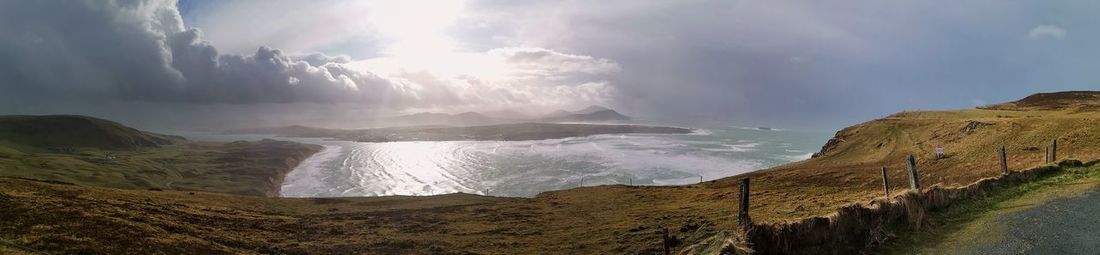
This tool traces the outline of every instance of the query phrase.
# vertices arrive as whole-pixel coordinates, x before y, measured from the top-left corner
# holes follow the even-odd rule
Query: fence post
[[[628,178],[629,182],[629,185],[632,186],[633,186],[632,179],[633,178]]]
[[[1002,145],[999,150],[1001,169],[1003,174],[1007,175],[1009,173],[1008,168],[1007,161],[1006,150],[1004,145]]]
[[[881,168],[882,178],[882,185],[884,193],[884,194],[888,199],[890,194],[889,190],[889,187],[887,175],[887,168],[888,167],[884,166]]]
[[[749,214],[749,204],[750,182],[749,178],[743,178],[741,185],[741,191],[739,211],[738,220],[739,218],[739,223],[743,229],[747,229],[752,223]]]
[[[920,185],[919,176],[914,156],[910,154],[907,158],[907,164],[909,173],[911,188],[915,189],[919,192],[921,188]]]
[[[1052,139],[1050,147],[1049,162],[1050,163],[1056,163],[1057,155],[1057,139],[1055,138],[1056,139]]]
[[[662,236],[664,252],[665,255],[670,255],[670,245],[671,247],[669,233],[667,227],[664,228],[662,228]]]

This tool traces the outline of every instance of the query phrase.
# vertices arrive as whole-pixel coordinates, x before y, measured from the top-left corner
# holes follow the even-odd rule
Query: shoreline
[[[502,157],[486,158],[482,163],[468,162],[437,168],[419,169],[417,165],[407,164],[411,160],[418,162],[434,162],[437,157],[408,159],[406,155],[393,152],[393,148],[400,147],[409,150],[429,150],[439,147],[448,147],[447,151],[465,151],[461,155],[487,153],[500,149],[504,152],[515,152],[526,155],[522,158],[545,157],[572,157],[578,155],[577,149],[587,150],[593,142],[606,149],[620,145],[619,135],[603,134],[576,138],[545,139],[533,142],[519,141],[407,141],[387,143],[364,143],[334,140],[311,140],[287,139],[291,141],[321,145],[323,149],[302,161],[284,176],[278,197],[292,198],[344,197],[430,196],[438,194],[461,193],[485,195],[487,189],[492,196],[531,198],[547,192],[565,191],[578,188],[583,175],[584,187],[623,185],[641,187],[684,187],[733,176],[758,172],[777,166],[799,162],[809,155],[793,155],[782,146],[770,149],[771,145],[759,152],[767,155],[748,155],[717,153],[707,147],[693,149],[687,161],[706,165],[696,165],[673,163],[635,163],[655,161],[648,159],[624,160],[607,154],[615,154],[622,150],[612,149],[609,153],[587,154],[598,158],[584,159],[588,162],[618,162],[630,165],[623,168],[611,167],[567,175],[556,173],[552,178],[562,181],[529,181],[515,179],[526,173],[538,174],[551,171],[539,170],[552,165],[541,165],[530,168],[508,164],[509,160]],[[424,171],[445,175],[449,172],[463,173],[462,168],[476,172],[497,173],[495,166],[505,170],[488,179],[479,179],[480,174],[466,174],[437,182],[413,180],[404,177],[408,171],[419,177]],[[646,144],[657,144],[661,146],[672,143],[688,146],[702,138],[683,138],[676,136],[640,134],[639,137],[656,137],[651,140],[631,140]],[[366,163],[361,164],[345,162],[342,166],[340,161],[353,157],[355,162],[383,161],[389,163],[381,165]],[[623,149],[632,158],[644,157],[650,153],[633,154],[634,149]],[[430,186],[433,191],[408,190],[410,186]],[[366,178],[377,174],[400,178]],[[655,177],[654,172],[675,172]],[[732,139],[730,144],[739,144],[745,140]],[[602,172],[613,173],[611,177],[603,177]],[[666,166],[673,170],[653,170]],[[528,145],[537,147],[528,153]],[[559,150],[575,151],[562,154]],[[643,146],[639,151],[649,151]]]
[[[287,159],[294,162],[288,162],[288,170],[278,172],[275,178],[275,185],[268,191],[267,197],[274,197],[278,198],[282,197],[282,188],[285,184],[285,178],[299,166],[304,162],[321,152],[326,148],[321,145],[295,142],[297,143],[305,145],[312,150],[302,157],[300,158],[292,157]]]
[[[319,146],[320,148],[312,153],[308,156],[298,161],[290,170],[283,174],[275,197],[282,198],[310,198],[308,197],[304,197],[288,196],[283,193],[284,189],[287,185],[287,176],[294,174],[300,170],[299,168],[306,167],[305,163],[309,162],[315,158],[323,156],[330,150],[339,149],[339,146],[333,145],[328,145],[300,142],[300,143]],[[300,169],[304,171],[309,169]],[[300,173],[303,174],[310,174],[308,173]]]

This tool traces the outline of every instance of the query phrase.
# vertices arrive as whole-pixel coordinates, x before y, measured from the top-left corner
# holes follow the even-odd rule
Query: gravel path
[[[1100,254],[1100,189],[1094,188],[1078,196],[1062,197],[1029,208],[992,217],[991,219],[971,223],[970,231],[930,249],[925,249],[921,253],[930,254]]]

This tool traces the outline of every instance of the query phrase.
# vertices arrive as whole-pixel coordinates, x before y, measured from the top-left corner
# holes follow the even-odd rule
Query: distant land
[[[276,196],[279,192],[284,176],[300,162],[320,150],[320,146],[268,139],[254,142],[239,141],[227,143],[191,142],[182,137],[152,133],[125,126],[113,121],[78,115],[0,115],[0,177],[10,177],[95,186],[133,189],[202,191],[212,191],[245,195]]]
[[[583,109],[573,111],[559,110],[538,116],[527,114],[512,110],[491,111],[483,113],[477,112],[466,112],[455,114],[423,112],[390,117],[383,119],[384,127],[416,126],[479,126],[499,124],[534,122],[622,122],[631,120],[631,117],[622,114],[610,108],[599,106],[590,106]]]
[[[517,123],[480,126],[453,127],[428,126],[367,129],[330,129],[302,126],[291,126],[244,129],[234,130],[225,132],[231,134],[266,134],[289,137],[319,137],[362,142],[425,141],[486,140],[494,140],[511,141],[553,139],[604,134],[650,133],[669,134],[679,134],[690,133],[694,130],[685,128],[631,125],[575,124],[541,123]]]
[[[606,134],[648,133],[671,134],[691,133],[691,129],[683,128],[618,124],[582,124],[577,122],[590,123],[630,121],[630,117],[621,114],[614,110],[600,106],[591,106],[577,111],[559,110],[537,118],[533,118],[515,111],[499,111],[490,113],[496,118],[483,113],[469,112],[454,114],[432,113],[419,113],[388,118],[387,128],[355,129],[332,129],[299,125],[236,129],[223,132],[229,134],[265,134],[289,137],[315,137],[364,142],[426,141],[485,140],[499,140],[508,141],[554,139]]]
[[[156,147],[186,140],[182,137],[159,134],[137,130],[112,121],[77,115],[52,115],[42,116],[20,115],[0,116],[0,143],[16,144],[26,146],[63,148],[74,147],[88,147],[100,149],[133,149],[145,147]]]

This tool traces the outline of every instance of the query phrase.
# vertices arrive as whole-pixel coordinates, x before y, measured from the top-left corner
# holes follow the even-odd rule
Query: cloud
[[[607,59],[597,59],[590,56],[584,56],[568,54],[542,48],[530,48],[508,47],[490,50],[487,54],[497,55],[504,58],[507,63],[516,65],[517,69],[522,69],[534,72],[542,76],[549,76],[552,74],[568,74],[575,73],[598,74],[607,74],[620,71],[620,67],[615,63]]]
[[[342,52],[357,57],[374,55],[360,50],[373,50],[380,46],[376,43],[389,39],[378,33],[371,23],[375,17],[379,16],[368,1],[317,0],[313,1],[280,0],[252,1],[217,1],[181,0],[180,5],[188,26],[204,28],[206,38],[216,44],[224,53],[239,54],[250,54],[261,44],[291,52],[307,52],[339,44],[352,44],[356,46],[354,51]]]
[[[1036,5],[1028,1],[893,1],[853,0],[860,8],[817,1],[616,1],[516,1],[470,0],[450,3],[440,15],[405,1],[274,0],[270,1],[190,1],[179,4],[190,11],[182,17],[172,1],[0,1],[0,98],[41,98],[42,105],[69,100],[98,100],[79,107],[122,101],[210,106],[224,104],[245,108],[252,106],[283,112],[298,108],[271,105],[320,105],[296,116],[318,116],[338,105],[359,111],[476,110],[495,108],[572,108],[596,102],[645,118],[685,121],[710,120],[739,122],[744,125],[839,127],[905,109],[970,107],[970,99],[979,98],[995,104],[1039,91],[1092,89],[1100,74],[1094,67],[1100,65],[1100,34],[1084,29],[1100,21],[1091,11],[1100,7],[1100,2],[1080,2]],[[1063,47],[1036,47],[1034,39],[1065,39],[1071,29],[1074,33]],[[403,40],[408,43],[410,56],[399,56],[392,49]],[[417,43],[431,44],[446,38],[432,50],[418,50]],[[0,110],[23,109],[30,108],[7,103]],[[410,21],[446,15],[423,24]],[[220,112],[204,108],[194,113]],[[355,111],[342,116],[361,116]]]
[[[1060,27],[1052,25],[1040,25],[1030,30],[1027,36],[1028,38],[1036,40],[1041,39],[1060,39],[1064,38],[1067,34],[1066,30]]]
[[[610,60],[564,53],[542,48],[511,47],[462,54],[471,58],[488,59],[511,75],[501,77],[489,77],[470,70],[448,73],[432,69],[412,70],[401,60],[386,62],[384,57],[377,60],[391,66],[376,66],[385,73],[374,72],[345,55],[328,55],[321,53],[288,53],[279,49],[258,45],[248,54],[225,54],[205,38],[202,28],[186,28],[174,1],[101,1],[86,0],[70,2],[49,1],[0,3],[0,73],[4,93],[46,98],[70,97],[85,100],[113,100],[202,104],[264,104],[303,103],[352,104],[387,109],[500,107],[505,105],[536,104],[543,103],[555,105],[593,103],[579,101],[606,97],[591,94],[607,90],[598,88],[606,85],[576,85],[581,84],[607,84],[596,76],[616,71],[619,67]],[[469,64],[446,59],[452,56],[433,56],[419,62],[444,62],[453,67]]]
[[[342,66],[346,59],[319,56],[291,57],[276,49],[260,47],[251,55],[220,54],[214,46],[203,40],[201,29],[185,29],[173,1],[90,1],[5,3],[0,8],[5,20],[0,26],[0,54],[8,57],[0,59],[0,66],[9,67],[0,72],[6,92],[36,94],[51,96],[64,95],[87,98],[206,103],[358,102],[382,104],[382,96],[390,91],[391,83],[373,74],[350,70]]]
[[[970,98],[985,98],[993,102],[1007,101],[1039,90],[1088,89],[1100,75],[1087,69],[1098,62],[1085,56],[1100,54],[1100,39],[1096,34],[1074,33],[1074,47],[1040,48],[1021,38],[1020,28],[1032,28],[1056,15],[1063,32],[1100,21],[1087,11],[1100,6],[1094,3],[1039,5],[1029,3],[986,0],[961,2],[856,0],[844,5],[815,1],[717,1],[695,0],[671,1],[560,1],[552,2],[471,0],[466,9],[471,12],[455,28],[462,42],[483,47],[505,47],[509,45],[529,45],[614,59],[621,71],[609,75],[609,83],[616,91],[612,106],[655,119],[737,121],[744,125],[841,126],[906,109],[944,109],[968,107]]]
[[[610,102],[617,90],[609,82],[608,77],[620,71],[618,64],[608,59],[564,53],[544,48],[514,47],[503,47],[480,52],[448,53],[437,56],[427,63],[410,63],[399,57],[380,57],[349,63],[355,68],[365,70],[376,70],[386,78],[399,84],[408,84],[410,88],[420,91],[416,97],[422,101],[418,110],[457,110],[477,110],[510,108],[541,109],[574,108],[592,104],[602,104]]]

